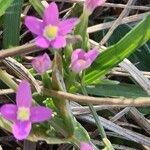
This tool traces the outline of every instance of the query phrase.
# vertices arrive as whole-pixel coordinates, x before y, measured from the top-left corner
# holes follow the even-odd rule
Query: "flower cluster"
[[[6,104],[2,106],[0,110],[3,117],[13,122],[12,131],[16,139],[21,140],[27,138],[31,130],[31,124],[48,120],[52,117],[52,110],[48,108],[41,106],[32,106],[32,96],[31,89],[29,83],[24,79],[19,85],[16,94],[16,104]],[[64,20],[60,20],[59,16],[59,12],[56,3],[52,2],[45,10],[42,20],[32,16],[27,16],[25,19],[25,24],[31,32],[36,35],[35,42],[36,45],[42,48],[50,48],[59,49],[65,47],[67,44],[66,39],[66,35],[70,33],[80,20],[77,18],[72,18]],[[76,49],[72,52],[70,68],[74,73],[78,73],[87,68],[90,67],[93,62],[99,54],[99,52],[97,48],[92,49],[87,52],[80,48]],[[44,53],[43,55],[33,58],[32,63],[33,68],[41,75],[45,73],[52,66],[52,62],[48,54]],[[86,9],[92,11],[99,5],[103,4],[105,0],[86,0],[85,5]],[[92,145],[85,143],[81,143],[81,150],[93,150]]]
[[[27,16],[25,19],[25,24],[29,29],[32,32],[38,36],[35,40],[36,45],[43,48],[48,48],[49,46],[56,49],[66,46],[66,41],[65,36],[72,31],[72,30],[78,22],[78,18],[72,18],[61,21],[60,22],[59,16],[59,12],[56,3],[52,2],[45,10],[44,12],[43,19],[41,20],[35,17],[31,16]],[[81,49],[76,49],[72,54],[71,59],[71,63],[70,67],[73,72],[78,73],[83,70],[89,67],[98,55],[98,50],[94,49],[89,51],[90,52],[85,53],[85,51]],[[52,62],[47,54],[44,54],[44,55],[33,58],[32,65],[35,70],[40,74],[44,74],[47,70],[51,68],[52,64]],[[102,1],[94,0],[94,2],[90,0],[86,0],[85,6],[93,11],[98,4],[102,4]]]

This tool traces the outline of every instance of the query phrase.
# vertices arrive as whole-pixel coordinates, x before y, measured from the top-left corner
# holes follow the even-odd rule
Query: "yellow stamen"
[[[25,121],[29,120],[30,116],[30,109],[29,108],[21,107],[19,109],[18,107],[17,118],[18,120]]]
[[[58,27],[56,26],[49,25],[45,27],[44,31],[44,35],[47,39],[51,40],[49,39],[54,39],[57,35],[58,31]]]

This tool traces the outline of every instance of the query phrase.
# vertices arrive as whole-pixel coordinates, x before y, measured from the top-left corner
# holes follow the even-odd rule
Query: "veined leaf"
[[[103,52],[102,52],[96,60],[88,71],[85,77],[85,81],[87,84],[91,84],[95,82],[94,81],[99,79],[100,77],[104,75],[125,58],[127,57],[135,51],[135,49],[141,46],[147,42],[150,38],[150,16],[148,16],[135,27],[118,42],[112,46],[107,48],[108,49]]]
[[[90,86],[86,87],[88,94],[96,96],[118,96],[130,98],[144,97],[148,97],[148,94],[140,87],[136,85],[132,84],[101,84],[103,85]]]
[[[150,47],[147,42],[146,44],[145,44],[141,47],[137,49],[136,49],[134,53],[130,55],[128,59],[139,69],[145,71],[150,71],[150,58],[149,60],[150,54]],[[121,25],[114,31],[112,35],[107,42],[107,45],[110,46],[116,43],[130,31],[132,30],[132,26],[131,26],[127,24],[122,24],[124,25]],[[110,19],[106,19],[106,21],[111,21],[115,20],[112,18],[108,18]],[[106,30],[103,31],[104,35],[106,34]]]
[[[19,45],[19,41],[20,29],[20,21],[21,11],[23,0],[15,0],[12,4],[7,10],[6,12],[7,12],[4,16],[4,24],[3,28],[4,28],[3,40],[3,44],[4,48],[8,48],[10,47]]]

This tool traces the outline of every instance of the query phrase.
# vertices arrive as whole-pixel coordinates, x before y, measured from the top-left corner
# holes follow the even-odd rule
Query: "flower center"
[[[44,35],[48,40],[55,39],[55,38],[57,35],[58,31],[58,27],[56,26],[49,25],[45,27],[44,31]]]
[[[87,62],[85,60],[81,59],[79,59],[78,62],[82,65],[83,65]]]
[[[22,121],[26,121],[29,120],[30,116],[30,109],[29,108],[21,107],[19,109],[18,107],[17,115],[17,119]]]

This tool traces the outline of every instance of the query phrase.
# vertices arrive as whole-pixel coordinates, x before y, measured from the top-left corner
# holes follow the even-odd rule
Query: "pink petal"
[[[46,8],[44,12],[44,16],[43,20],[47,26],[48,25],[50,24],[53,25],[57,25],[59,21],[59,13],[58,8],[55,2],[51,2],[53,3],[50,3],[48,7]]]
[[[75,61],[75,62],[71,64],[71,70],[76,73],[78,73],[83,70],[87,68],[91,65],[91,61],[87,60],[86,59],[85,63],[80,63],[80,60],[79,60]],[[83,59],[83,61],[84,61],[84,60]]]
[[[89,51],[85,54],[86,59],[90,59],[92,63],[94,61],[99,54],[99,50],[97,49],[93,49]]]
[[[65,35],[71,32],[72,30],[78,22],[78,19],[76,18],[71,18],[60,22],[59,27],[59,34],[61,35]]]
[[[46,72],[47,70],[51,68],[52,64],[52,63],[48,54],[46,53],[43,54],[43,55],[36,57],[33,58],[32,65],[35,70],[40,74],[42,74]]]
[[[72,63],[78,60],[79,59],[84,59],[85,51],[82,49],[78,49],[74,50],[71,56],[71,61]]]
[[[40,47],[43,48],[48,48],[50,44],[48,40],[45,38],[41,36],[37,37],[35,40],[35,44]]]
[[[38,34],[42,34],[43,24],[43,22],[37,18],[36,17],[28,16],[26,17],[25,18],[25,24],[28,28],[29,30],[35,34],[40,35]]]
[[[36,122],[40,122],[48,120],[52,117],[52,110],[48,108],[41,106],[34,106],[36,107],[31,107],[31,121],[35,123]]]
[[[19,85],[17,90],[16,97],[16,102],[18,107],[30,107],[32,102],[32,95],[30,85],[27,80],[22,80]]]
[[[31,122],[30,121],[20,122],[22,121],[18,121],[14,123],[12,127],[12,131],[14,136],[17,140],[22,140],[27,138],[30,132],[31,128]]]
[[[65,37],[61,36],[58,36],[56,39],[51,41],[50,43],[53,48],[57,49],[62,48],[66,46],[66,41]]]
[[[86,10],[87,8],[90,12],[91,14],[93,12],[95,8],[99,6],[104,4],[106,0],[86,0],[85,3]]]
[[[17,120],[17,106],[13,104],[6,104],[2,106],[0,110],[1,110],[1,113],[4,118],[8,120],[15,121]]]
[[[87,143],[81,142],[80,146],[80,150],[94,150],[94,148],[92,147],[93,146]]]

